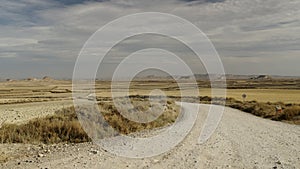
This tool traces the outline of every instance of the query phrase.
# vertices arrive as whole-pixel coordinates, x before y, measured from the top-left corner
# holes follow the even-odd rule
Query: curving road
[[[44,153],[43,157],[36,157],[36,154],[44,152],[44,150],[38,150],[28,157],[23,158],[10,161],[0,167],[7,168],[89,168],[102,168],[106,169],[115,168],[153,168],[157,169],[166,168],[184,169],[215,168],[285,168],[297,169],[300,168],[300,126],[292,125],[260,118],[231,108],[226,108],[218,127],[206,143],[201,144],[197,144],[200,132],[207,116],[210,105],[205,105],[201,104],[199,113],[193,129],[186,138],[186,139],[170,151],[155,157],[140,159],[132,159],[121,157],[117,157],[101,149],[97,146],[91,143],[69,145],[47,146],[43,149],[49,149],[48,153]],[[184,103],[183,106],[185,115],[197,109],[198,104]],[[185,117],[180,119],[184,121]]]

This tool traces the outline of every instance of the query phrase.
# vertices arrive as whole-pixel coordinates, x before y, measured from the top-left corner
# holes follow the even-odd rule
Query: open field
[[[300,90],[288,89],[227,89],[227,97],[242,101],[243,100],[242,95],[246,93],[247,96],[245,100],[250,101],[255,100],[259,102],[275,102],[294,103],[300,103]],[[200,89],[200,95],[207,96],[211,96],[211,94],[210,89],[206,88],[207,89]]]
[[[35,81],[22,81],[0,82],[0,104],[6,104],[25,103],[36,102],[55,101],[72,100],[72,85],[71,81],[66,81],[50,80],[46,81],[40,80]],[[264,81],[242,80],[229,80],[227,83],[227,96],[238,100],[242,100],[242,94],[246,93],[247,97],[246,100],[250,101],[255,100],[261,102],[275,102],[296,103],[300,103],[300,80],[276,80],[272,81],[268,80]],[[178,85],[173,81],[133,81],[130,86],[130,95],[147,95],[154,89],[159,89],[165,92],[169,96],[179,96],[180,94]],[[97,81],[95,86],[97,97],[111,97],[111,83],[104,81]],[[210,84],[208,81],[198,81],[198,85],[200,96],[211,96]],[[184,88],[188,91],[192,89]]]
[[[41,117],[51,114],[58,110],[72,105],[72,85],[71,81],[62,81],[49,79],[51,80],[20,81],[2,82],[0,84],[0,124],[4,122],[21,123],[30,119],[30,118]],[[280,102],[287,104],[300,104],[300,80],[295,80],[268,80],[264,81],[246,80],[231,80],[227,81],[227,97],[232,98],[238,101],[243,101],[242,94],[247,94],[245,101],[254,101],[266,103],[269,102],[273,103]],[[167,96],[180,97],[180,89],[175,81],[161,81],[135,81],[131,82],[129,91],[131,95],[149,95],[150,92],[155,89],[161,89]],[[95,86],[97,98],[99,100],[111,99],[111,83],[107,81],[97,81]],[[209,81],[198,81],[198,85],[200,96],[211,96],[211,92]],[[184,90],[192,92],[194,90],[187,87]],[[183,82],[188,86],[189,86],[189,82]]]
[[[34,168],[44,166],[55,163],[55,167],[65,167],[58,158],[69,160],[64,158],[75,151],[79,154],[88,156],[87,152],[94,154],[95,151],[106,157],[101,168],[105,164],[116,163],[117,157],[107,157],[102,150],[96,150],[95,146],[89,143],[77,144],[73,143],[91,141],[82,129],[74,112],[72,100],[72,81],[46,80],[36,80],[34,81],[22,81],[0,82],[0,141],[4,144],[0,145],[8,148],[1,148],[0,157],[0,167],[9,168],[17,168],[21,163],[23,168]],[[208,144],[212,146],[219,146],[228,152],[223,158],[228,158],[233,155],[230,165],[240,168],[246,167],[250,165],[263,167],[278,166],[298,166],[293,163],[299,159],[293,158],[300,154],[298,140],[299,125],[293,124],[300,124],[300,80],[276,80],[272,81],[238,80],[229,80],[227,84],[227,93],[226,106],[244,111],[240,112],[226,107],[225,121],[221,123],[222,128],[218,129],[218,133],[212,138],[222,140],[219,144],[211,140]],[[144,111],[150,106],[147,97],[154,89],[160,89],[173,100],[168,101],[167,110],[162,116],[152,123],[142,124],[133,123],[122,117],[111,102],[111,83],[106,81],[97,81],[95,86],[97,101],[104,101],[98,104],[106,120],[121,133],[128,134],[145,130],[167,126],[174,122],[177,117],[179,108],[175,106],[174,101],[180,99],[180,90],[175,81],[131,81],[129,93],[132,97],[131,100],[137,109]],[[280,157],[273,157],[274,151],[266,148],[265,155],[271,158],[257,157],[254,162],[245,160],[249,152],[240,145],[258,150],[263,148],[257,143],[263,142],[255,138],[267,139],[264,144],[268,145],[272,144],[276,147],[286,144],[277,151],[284,152]],[[191,168],[203,168],[219,166],[224,164],[214,165],[211,160],[221,154],[215,150],[210,150],[205,146],[201,148],[205,156],[198,156],[207,163],[203,166],[190,160],[183,163]],[[211,89],[208,81],[198,81],[201,103],[210,103]],[[187,158],[184,150],[177,148],[170,154],[159,157],[159,161],[170,158],[175,154],[183,160]],[[194,147],[189,141],[182,144],[191,145],[186,148],[194,155],[199,155],[199,147]],[[119,168],[128,165],[137,168],[139,162],[118,163]],[[188,81],[182,81],[187,86],[182,90],[193,92]],[[274,108],[279,105],[284,109],[281,113],[277,113]],[[149,166],[161,167],[160,163],[155,164],[149,161]],[[247,142],[247,138],[258,141],[255,146],[251,142]],[[240,121],[246,118],[252,122],[246,124]],[[199,121],[203,123],[205,113],[201,114]],[[294,157],[290,157],[286,150],[293,151]],[[166,160],[170,164],[169,169],[176,160]],[[241,137],[245,138],[243,144],[236,139]],[[244,128],[242,133],[248,131],[247,135],[241,135],[240,128]],[[277,134],[286,135],[286,137],[275,138]],[[273,120],[272,121],[256,117],[250,114]],[[248,95],[243,102],[242,94]],[[71,158],[82,158],[73,154]],[[289,135],[287,131],[293,131],[293,135]],[[278,163],[279,158],[285,161]],[[54,143],[59,149],[52,147]],[[243,161],[246,166],[239,165]],[[204,105],[203,109],[206,110],[208,106]],[[229,141],[223,138],[224,134]],[[269,136],[275,139],[268,140]],[[293,125],[287,124],[282,122],[292,123]],[[273,129],[274,125],[277,129]]]

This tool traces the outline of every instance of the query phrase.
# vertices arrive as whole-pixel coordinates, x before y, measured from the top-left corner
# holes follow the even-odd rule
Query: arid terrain
[[[300,169],[300,6],[300,0],[0,0],[0,169],[182,169]]]
[[[107,152],[91,142],[80,141],[57,141],[49,142],[38,140],[26,143],[26,139],[20,140],[13,138],[7,139],[0,144],[0,168],[179,168],[283,168],[300,168],[299,162],[300,158],[300,128],[299,124],[300,118],[300,79],[252,80],[227,80],[227,96],[225,112],[218,128],[209,140],[204,144],[198,145],[196,141],[208,112],[209,105],[202,104],[196,123],[192,131],[185,140],[169,152],[152,158],[132,159],[117,157]],[[72,82],[67,80],[56,80],[48,78],[46,79],[35,79],[0,82],[0,126],[13,127],[9,129],[10,133],[19,132],[18,126],[27,125],[36,120],[54,117],[59,112],[70,109],[73,105],[72,98]],[[155,80],[151,81],[140,81],[131,81],[130,94],[136,99],[141,99],[154,89],[162,89],[168,97],[177,100],[180,96],[179,88],[174,81]],[[111,101],[110,81],[96,81],[96,89],[97,101]],[[211,94],[209,81],[198,81],[200,96],[199,103],[209,103]],[[140,126],[130,125],[135,127],[134,131],[130,128],[125,130],[121,129],[128,123],[124,119],[107,114],[107,118],[112,124],[120,122],[119,128],[125,133],[140,131]],[[160,122],[156,124],[144,125],[144,130],[156,127],[160,128],[171,123],[174,119],[166,123]],[[184,110],[195,111],[193,107],[196,103],[186,105]],[[274,108],[279,105],[284,109],[278,114]],[[1,127],[0,135],[4,135],[5,131]],[[165,116],[175,118],[172,113]],[[151,131],[143,133],[151,136]],[[167,107],[172,111],[174,106]],[[20,138],[25,134],[19,133]],[[245,99],[241,96],[246,93]]]

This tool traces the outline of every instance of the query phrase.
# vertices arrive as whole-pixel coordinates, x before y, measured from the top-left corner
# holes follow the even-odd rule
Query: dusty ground
[[[2,168],[106,168],[174,168],[178,169],[195,168],[256,168],[300,168],[300,126],[292,125],[268,120],[256,117],[227,107],[218,128],[209,140],[205,143],[201,145],[197,144],[197,140],[203,123],[207,114],[209,105],[202,105],[196,124],[191,132],[185,140],[171,151],[156,157],[141,159],[132,159],[117,157],[99,148],[98,146],[91,143],[76,144],[43,145],[23,145],[21,146],[17,144],[1,145],[1,150],[6,149],[6,153],[13,149],[15,153],[20,151],[22,155],[14,154],[15,158],[1,165]]]
[[[54,113],[55,111],[72,105],[71,86],[70,81],[60,81],[52,80],[48,81],[40,80],[35,81],[23,81],[1,82],[0,85],[0,126],[3,122],[8,123],[22,123],[27,121],[32,118],[45,116]]]
[[[72,106],[73,105],[72,101],[68,100],[64,100],[66,101],[57,101],[41,102],[37,102],[22,104],[13,104],[1,105],[0,108],[0,124],[4,123],[2,122],[9,123],[15,123],[20,124],[18,123],[23,123],[33,118],[42,117],[53,114],[54,112],[63,108]]]
[[[120,158],[102,150],[98,146],[91,143],[75,144],[42,145],[18,144],[0,144],[0,168],[109,168],[175,168],[179,169],[196,168],[300,168],[300,126],[292,125],[263,119],[231,108],[227,108],[219,126],[213,135],[205,144],[201,145],[196,144],[203,123],[207,114],[208,107],[203,104],[197,122],[191,134],[179,145],[169,152],[153,158],[137,159]],[[54,113],[57,110],[72,105],[71,94],[71,81],[22,81],[20,82],[0,82],[0,126],[2,122],[17,123],[22,123],[34,117],[39,117]],[[241,100],[240,94],[247,93],[247,99],[256,99],[259,101],[279,101],[296,103],[300,102],[300,92],[299,88],[289,89],[286,87],[290,85],[295,85],[293,81],[285,86],[279,86],[264,88],[258,86],[254,89],[228,89],[228,96]],[[141,85],[141,81],[133,84],[133,94],[148,94],[154,88],[160,88],[166,90],[167,95],[178,95],[175,84],[163,82],[156,82],[150,86]],[[97,96],[110,97],[109,86],[107,83],[99,82],[96,87],[97,89]],[[209,89],[204,84],[199,86],[201,95],[209,95]],[[248,82],[240,82],[240,85],[250,84]],[[234,88],[239,86],[235,84]],[[300,84],[297,82],[296,86]]]

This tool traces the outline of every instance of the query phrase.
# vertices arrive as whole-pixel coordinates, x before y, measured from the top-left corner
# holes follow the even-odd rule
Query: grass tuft
[[[15,124],[6,124],[4,123],[0,129],[0,143],[43,143],[48,144],[66,142],[73,143],[77,143],[91,141],[86,132],[90,135],[98,134],[98,138],[101,138],[118,133],[127,134],[153,128],[166,126],[175,121],[179,113],[179,106],[175,105],[175,102],[168,100],[167,105],[167,109],[155,120],[148,123],[138,123],[127,119],[120,114],[112,102],[109,102],[98,104],[104,119],[99,118],[95,111],[90,109],[81,108],[79,113],[82,114],[78,117],[85,121],[81,124],[79,121],[76,113],[74,107],[65,108],[57,112],[53,115],[42,118],[31,119],[28,123],[19,125]],[[149,103],[138,97],[134,99],[133,104],[135,108],[144,111],[148,109]],[[87,130],[83,130],[82,125],[84,125]]]

